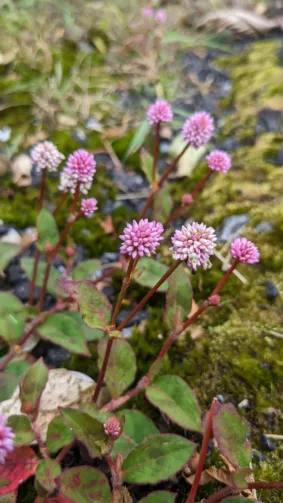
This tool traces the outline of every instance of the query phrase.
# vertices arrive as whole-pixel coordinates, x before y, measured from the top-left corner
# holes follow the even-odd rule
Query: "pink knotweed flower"
[[[149,257],[156,252],[156,247],[159,246],[160,242],[163,238],[161,235],[164,230],[162,224],[155,221],[149,222],[148,219],[142,219],[138,222],[134,220],[132,224],[127,223],[127,224],[124,230],[124,234],[119,237],[123,242],[120,248],[121,253],[129,256],[133,258],[140,257],[145,255]]]
[[[190,143],[193,147],[198,148],[202,146],[210,140],[214,131],[214,124],[213,119],[209,113],[202,111],[194,114],[184,123],[183,130],[183,137],[186,142]]]
[[[152,18],[153,16],[153,9],[149,6],[145,7],[144,7],[141,12],[144,17],[148,18]]]
[[[173,247],[170,248],[173,258],[177,260],[186,260],[189,267],[194,271],[201,265],[205,270],[212,266],[208,257],[213,254],[216,243],[216,237],[214,229],[212,227],[208,227],[202,223],[192,222],[194,223],[183,226],[181,230],[176,230],[174,235],[172,238]]]
[[[12,430],[8,425],[7,427],[7,419],[4,415],[0,413],[0,464],[4,464],[5,463],[5,459],[8,453],[13,451],[14,447],[14,438],[15,436]]]
[[[173,112],[171,106],[165,100],[161,99],[157,99],[149,108],[147,113],[147,117],[150,125],[156,124],[162,122],[171,122],[173,117]]]
[[[258,249],[254,244],[254,243],[250,241],[245,238],[237,238],[231,243],[230,252],[233,258],[237,259],[241,262],[252,264],[258,262],[260,255]]]
[[[86,216],[90,216],[98,209],[97,204],[98,203],[96,199],[94,198],[90,198],[86,199],[83,199],[81,203],[81,210],[84,214]]]
[[[104,430],[106,434],[112,437],[117,438],[120,436],[121,432],[121,425],[119,419],[118,419],[114,416],[109,417],[104,424]]]
[[[167,14],[165,10],[164,9],[160,9],[156,11],[155,15],[155,19],[158,23],[162,24],[166,23],[167,19]]]
[[[60,184],[59,189],[64,191],[69,190],[74,194],[77,184],[80,183],[80,190],[83,194],[87,194],[88,191],[91,187],[93,180],[93,176],[96,171],[95,167],[96,163],[93,155],[88,153],[85,149],[79,149],[72,154],[68,157],[66,165],[63,170],[61,174]]]
[[[51,141],[45,141],[40,143],[33,148],[31,152],[31,158],[33,162],[36,166],[38,171],[45,169],[52,172],[56,171],[58,167],[62,161],[65,157],[62,153],[59,152],[57,148]]]
[[[215,171],[225,173],[231,168],[231,157],[225,152],[220,150],[216,150],[212,152],[211,152],[206,158],[209,168],[213,171]]]

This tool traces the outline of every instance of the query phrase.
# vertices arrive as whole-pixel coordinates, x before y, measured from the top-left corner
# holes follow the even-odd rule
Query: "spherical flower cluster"
[[[81,203],[81,210],[85,216],[91,216],[97,209],[97,200],[94,198],[89,198],[87,199],[83,199]]]
[[[88,153],[85,149],[79,149],[69,156],[66,165],[63,170],[61,174],[60,186],[59,189],[64,191],[68,190],[72,193],[74,193],[78,183],[80,183],[80,190],[83,194],[87,194],[88,191],[91,187],[95,170],[96,163],[93,155]]]
[[[237,238],[231,243],[230,252],[233,258],[237,259],[241,262],[246,262],[244,263],[252,264],[258,262],[260,255],[258,249],[254,244],[254,243],[250,241],[245,238]]]
[[[31,158],[33,162],[36,166],[38,170],[46,169],[52,172],[56,171],[58,167],[64,158],[63,154],[59,152],[55,145],[52,142],[46,141],[40,143],[33,148],[31,152]]]
[[[166,23],[167,19],[167,15],[165,10],[164,9],[160,9],[156,11],[155,15],[155,19],[158,23],[162,24]]]
[[[215,171],[225,173],[231,168],[231,157],[225,152],[220,150],[216,150],[212,152],[211,152],[206,158],[209,168],[213,171]]]
[[[15,436],[11,428],[6,425],[7,421],[6,417],[2,414],[0,414],[0,464],[4,464],[5,460],[6,457],[8,453],[13,451],[13,440]]]
[[[192,222],[194,223],[183,226],[181,230],[176,230],[172,239],[173,247],[169,249],[172,253],[174,259],[179,260],[186,260],[189,267],[194,271],[201,265],[205,270],[211,266],[209,256],[213,254],[216,243],[216,237],[214,229],[212,227],[208,227],[202,223]]]
[[[183,137],[186,142],[190,143],[193,147],[198,148],[202,146],[210,140],[212,135],[214,131],[214,124],[213,119],[208,113],[203,111],[204,112],[198,112],[192,115],[185,123],[183,127]]]
[[[142,15],[147,18],[152,18],[153,16],[153,9],[151,7],[147,6],[148,7],[144,7],[141,12],[142,12]]]
[[[148,110],[147,115],[148,120],[150,124],[151,125],[156,124],[160,122],[171,122],[173,117],[173,114],[171,106],[164,100],[162,99],[157,99],[155,103],[152,104]]]
[[[117,438],[118,438],[121,433],[121,426],[120,421],[114,416],[109,417],[104,424],[104,430],[106,434],[112,437]]]
[[[124,234],[119,237],[123,242],[120,248],[121,253],[129,256],[133,258],[140,257],[145,255],[149,257],[152,254],[156,254],[156,248],[160,243],[163,238],[161,235],[164,230],[162,224],[155,221],[149,222],[148,219],[141,219],[138,223],[134,220],[132,224],[127,224],[124,230]]]

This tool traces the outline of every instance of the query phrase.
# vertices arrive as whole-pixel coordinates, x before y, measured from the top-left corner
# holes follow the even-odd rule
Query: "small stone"
[[[220,394],[216,396],[217,400],[221,403],[223,403],[221,404],[225,403],[225,399],[223,395]]]
[[[122,329],[121,333],[123,337],[123,338],[127,339],[131,337],[133,329],[133,326],[129,327],[127,327],[123,329]]]
[[[115,252],[106,252],[102,254],[101,260],[102,264],[106,264],[118,261],[120,254]]]
[[[266,455],[259,452],[255,450],[253,450],[252,453],[253,454],[253,458],[259,461],[259,462],[263,462],[267,460],[269,458]]]
[[[263,221],[265,222],[262,222],[255,227],[255,231],[260,233],[265,232],[270,232],[274,231],[274,227],[272,223],[267,221]]]
[[[1,238],[1,242],[4,243],[17,244],[21,244],[21,238],[20,234],[15,230],[16,229],[10,228],[6,234]]]
[[[275,450],[275,447],[271,440],[265,435],[263,434],[260,438],[260,445],[263,450],[272,452],[273,451]]]
[[[27,280],[20,281],[22,282],[16,284],[13,290],[14,295],[19,298],[23,303],[27,302],[29,298],[30,288],[30,282]],[[37,302],[39,299],[40,294],[40,290],[37,286],[35,289],[34,301]]]
[[[148,312],[144,310],[141,310],[137,312],[129,322],[130,326],[131,325],[137,324],[144,320],[148,318]],[[123,322],[131,311],[131,309],[127,310],[123,310],[118,314],[117,321],[117,325],[118,325]]]
[[[0,226],[0,237],[1,237],[8,233],[8,231],[12,228],[8,225],[6,225],[2,223]]]
[[[20,265],[19,261],[17,260],[10,263],[5,270],[6,278],[9,284],[13,286],[21,282],[26,279],[26,276],[23,270]]]
[[[70,359],[71,355],[71,353],[66,349],[59,346],[55,346],[47,349],[44,358],[45,363],[56,368],[62,367],[62,365],[65,361]]]
[[[240,228],[247,224],[249,220],[249,215],[247,214],[244,214],[240,215],[234,215],[230,217],[226,218],[222,224],[220,231],[217,232],[217,236],[219,241],[225,242],[235,238],[239,236],[238,232]]]
[[[29,156],[25,154],[21,154],[12,161],[11,168],[13,182],[20,187],[26,187],[31,185],[32,177],[31,179],[32,165],[32,161]]]
[[[248,409],[250,406],[249,400],[248,399],[244,399],[238,404],[238,408],[243,409]]]
[[[271,300],[275,298],[279,295],[279,291],[277,287],[273,281],[272,280],[268,280],[266,283],[266,296],[268,300]]]

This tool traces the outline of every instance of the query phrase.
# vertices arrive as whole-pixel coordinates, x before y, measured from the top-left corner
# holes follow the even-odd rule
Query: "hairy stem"
[[[157,171],[158,151],[159,145],[160,127],[160,123],[159,121],[156,125],[155,136],[154,148],[153,167],[152,180],[153,186],[156,182],[157,175]]]
[[[199,462],[197,468],[194,479],[193,484],[188,497],[186,503],[194,503],[200,480],[206,457],[213,424],[214,412],[215,406],[217,402],[217,398],[214,398],[208,415],[206,427],[201,449],[200,454]]]
[[[38,268],[38,266],[40,255],[40,250],[36,249],[33,268],[32,277],[30,285],[29,303],[30,307],[33,303],[34,299],[35,286]],[[46,177],[46,169],[43,169],[42,171],[40,188],[40,192],[38,206],[39,211],[42,209],[43,205],[43,201],[45,185]]]
[[[117,330],[121,331],[133,317],[143,306],[151,297],[158,289],[168,278],[177,268],[180,264],[182,260],[179,260],[175,262],[155,285],[147,294],[136,306],[129,314],[125,319],[117,328]]]
[[[212,305],[210,301],[211,295],[216,295],[226,282],[238,264],[238,260],[235,261],[228,270],[208,298],[188,320],[184,322],[180,328],[172,333],[165,343],[160,352],[150,367],[147,373],[138,383],[135,388],[134,388],[121,397],[112,400],[102,408],[102,412],[108,412],[116,409],[143,390],[150,382],[151,371],[153,370],[160,360],[162,360],[178,336],[193,323],[197,320],[197,319],[206,309]],[[130,313],[131,318],[127,317],[127,319],[117,327],[120,331],[125,325],[125,321],[131,319],[133,315],[137,312],[136,308]],[[144,304],[144,299],[137,305],[140,306]]]
[[[153,187],[153,189],[151,193],[148,197],[146,201],[145,205],[141,213],[141,214],[140,218],[144,218],[150,206],[156,192],[161,188],[163,184],[175,167],[180,159],[188,148],[190,144],[187,144],[182,150],[178,156],[173,160],[169,167],[163,175],[157,185],[157,190]]]
[[[129,262],[127,270],[115,308],[111,320],[110,325],[115,327],[117,317],[119,313],[126,291],[131,279],[131,276],[137,263],[138,259],[131,258]],[[93,397],[93,402],[96,403],[98,399],[99,395],[105,376],[108,364],[114,339],[113,337],[109,337],[107,343],[106,349],[102,365],[98,378]]]

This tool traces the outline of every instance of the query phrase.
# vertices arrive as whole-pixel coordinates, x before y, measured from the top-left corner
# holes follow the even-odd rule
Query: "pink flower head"
[[[36,166],[39,171],[44,169],[48,169],[50,171],[56,171],[58,167],[64,158],[63,154],[59,152],[55,145],[52,142],[46,141],[40,143],[33,148],[31,152],[31,158],[33,162]]]
[[[211,152],[206,158],[209,168],[213,171],[215,171],[225,173],[231,168],[231,157],[225,152],[220,150],[216,150],[212,152]]]
[[[81,203],[81,210],[84,214],[86,216],[91,216],[97,209],[97,200],[94,198],[90,198],[86,199],[83,199]]]
[[[59,189],[64,191],[69,190],[73,194],[79,181],[80,184],[80,189],[83,194],[86,194],[91,187],[95,170],[96,163],[93,155],[88,153],[85,149],[79,149],[72,154],[68,157],[66,165],[63,170],[61,174],[60,186]]]
[[[181,230],[176,230],[172,239],[173,247],[169,249],[172,253],[174,259],[179,260],[186,260],[189,267],[195,271],[200,265],[205,269],[211,267],[209,256],[213,254],[215,246],[216,237],[214,229],[212,227],[208,227],[202,223],[192,222],[194,223],[183,226]]]
[[[106,434],[112,437],[117,438],[120,436],[121,432],[121,425],[119,419],[118,419],[114,416],[109,417],[104,424],[104,430]]]
[[[147,117],[150,124],[151,125],[156,124],[160,122],[171,122],[173,117],[173,114],[171,106],[164,100],[162,99],[157,99],[149,108],[147,113]]]
[[[127,223],[127,225],[124,230],[124,234],[119,237],[123,242],[120,248],[121,253],[129,256],[133,258],[146,255],[146,256],[150,257],[150,255],[156,253],[156,247],[160,245],[160,241],[164,238],[160,236],[164,230],[162,224],[155,221],[149,222],[148,219],[141,219],[138,223],[134,220],[132,224]]]
[[[13,451],[14,447],[13,444],[13,440],[15,436],[11,428],[6,425],[7,424],[7,420],[5,416],[4,415],[0,413],[0,464],[4,464],[5,460],[6,457],[8,453]]]
[[[208,113],[203,111],[204,112],[198,112],[194,114],[188,119],[186,121],[183,127],[183,137],[186,142],[190,143],[193,147],[198,148],[202,146],[210,140],[212,135],[214,131],[214,125],[213,118]]]
[[[153,16],[153,9],[149,6],[145,7],[144,7],[141,12],[142,12],[142,15],[147,18],[152,18]]]
[[[254,244],[254,243],[250,241],[245,238],[237,238],[231,243],[230,252],[233,258],[237,259],[241,262],[252,264],[258,262],[260,255],[258,249]]]
[[[166,23],[167,19],[167,14],[165,10],[164,9],[160,9],[156,11],[155,15],[155,19],[158,23],[162,24]]]

